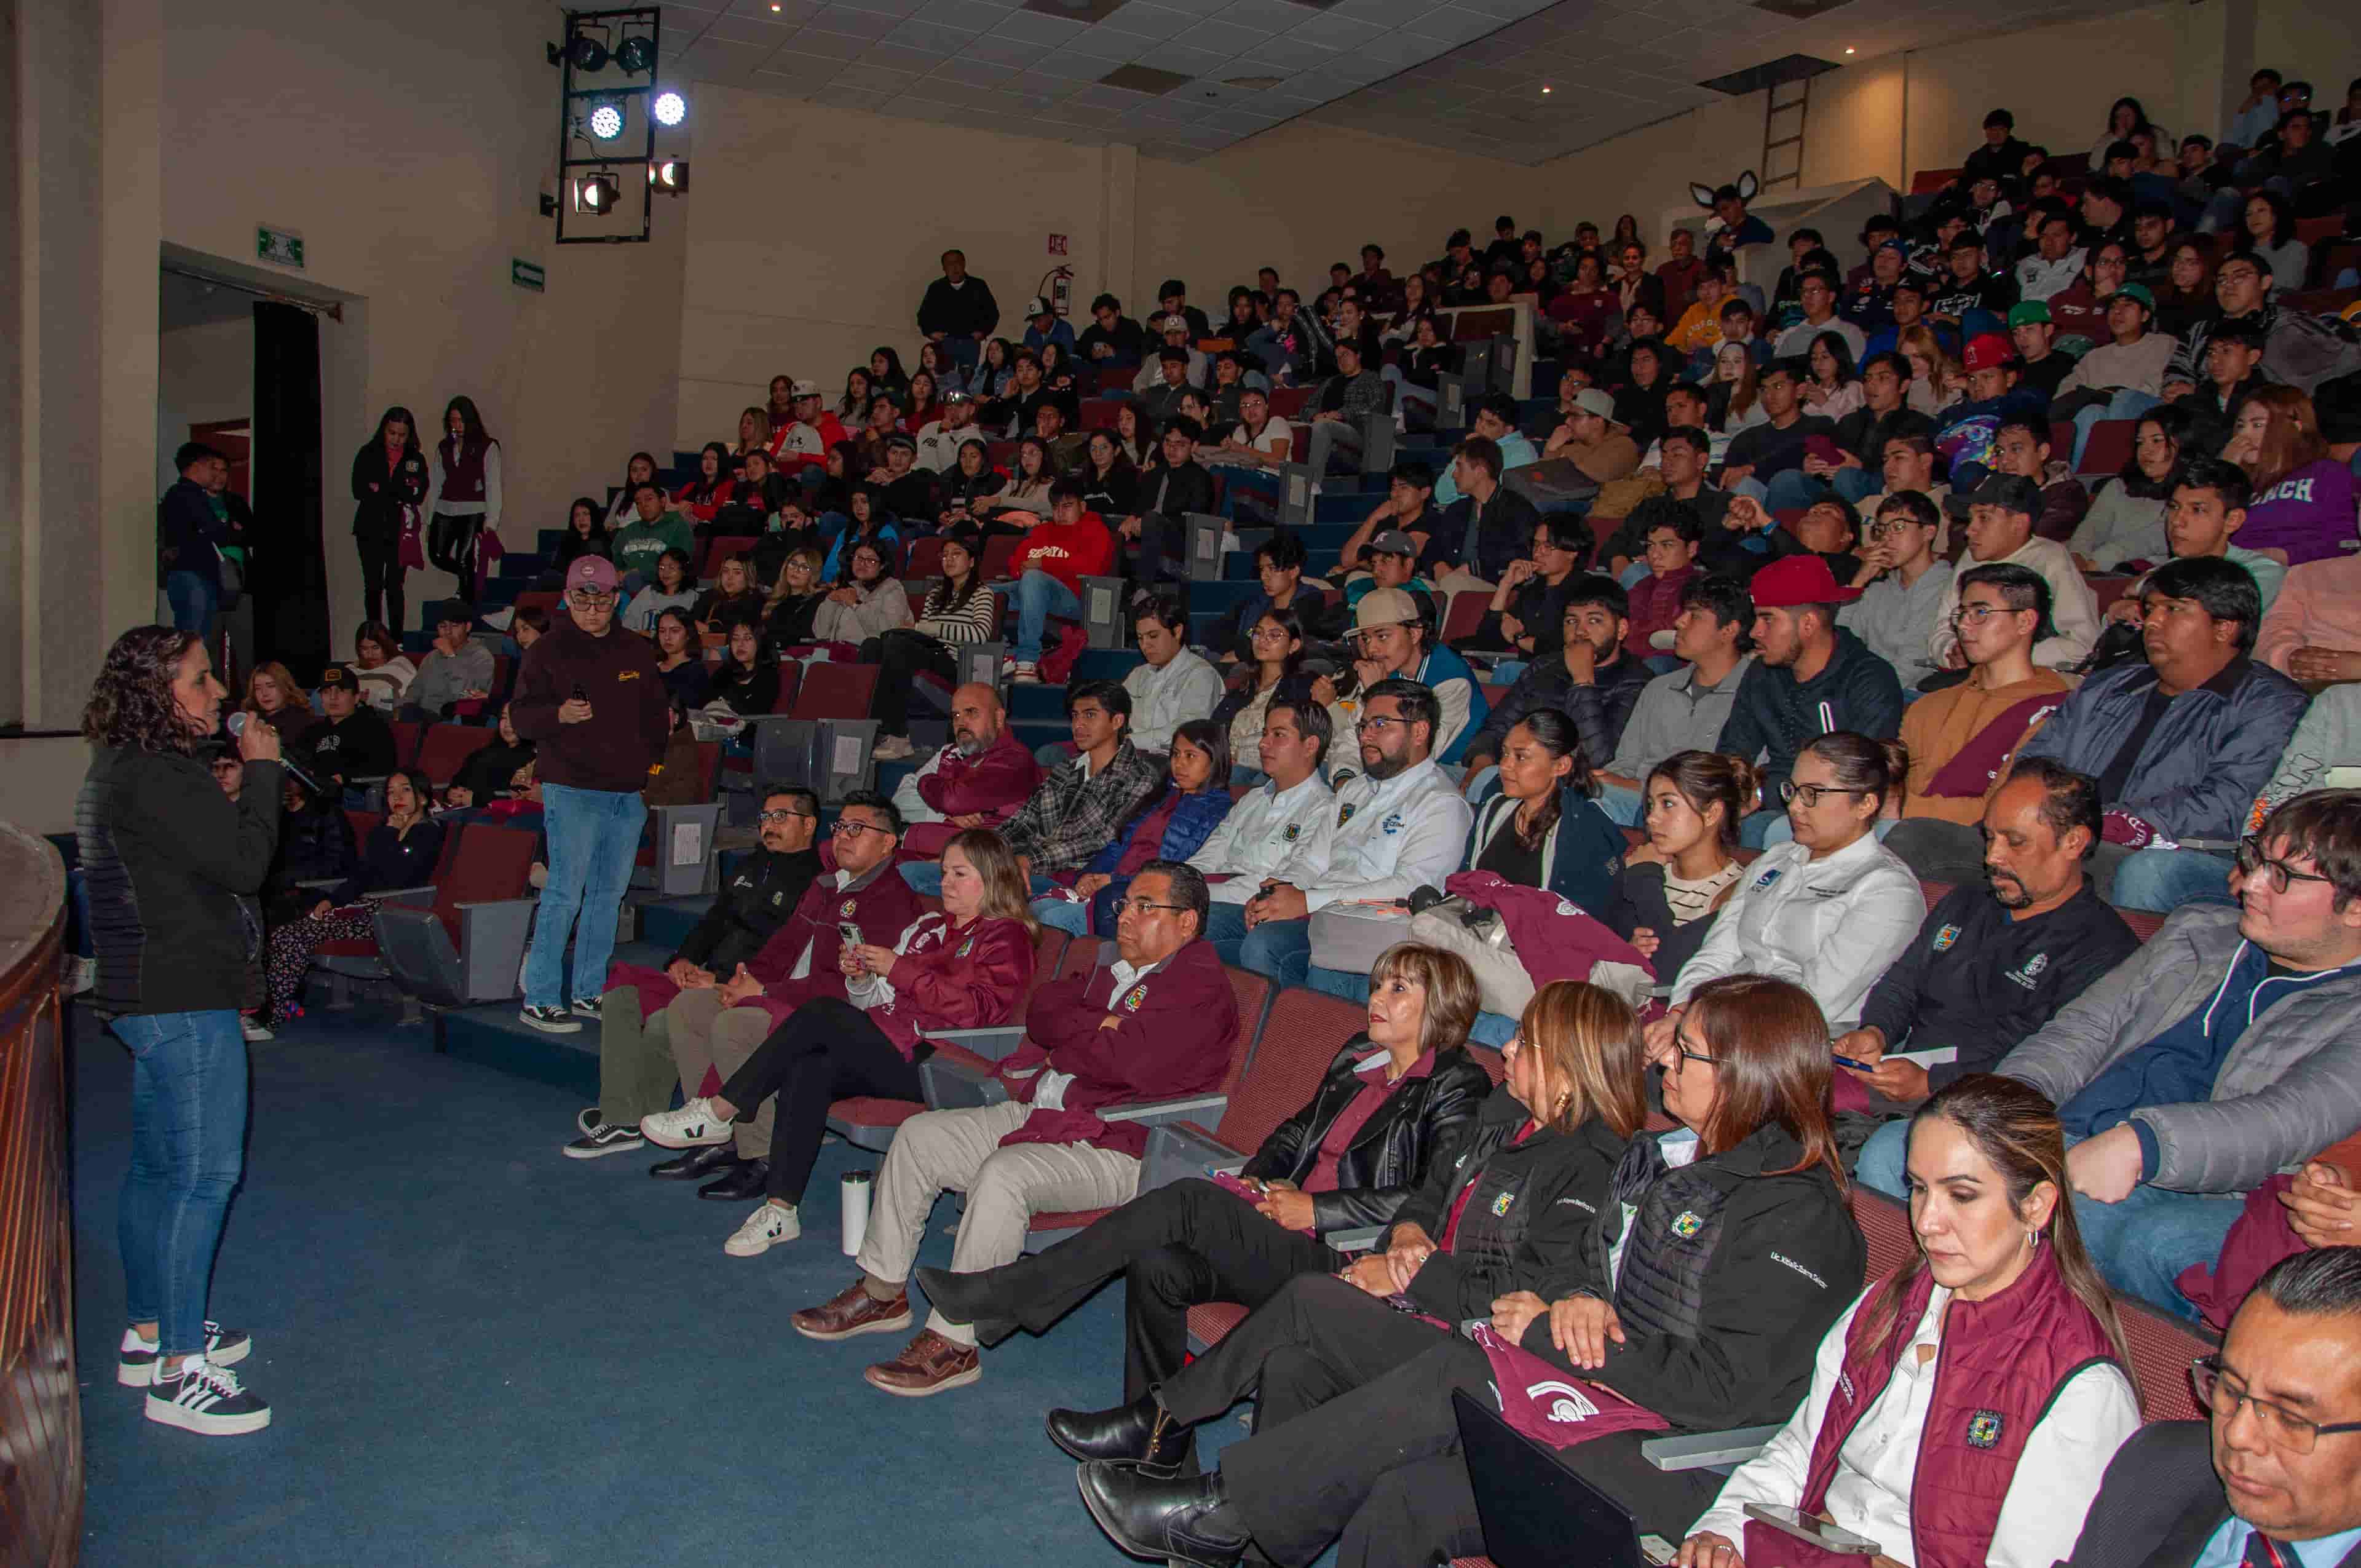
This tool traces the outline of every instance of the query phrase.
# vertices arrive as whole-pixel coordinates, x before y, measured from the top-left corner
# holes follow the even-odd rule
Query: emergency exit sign
[[[1054,256],[1064,256],[1069,254],[1069,238],[1066,235],[1051,233],[1048,236],[1048,254]]]
[[[258,259],[300,269],[305,266],[303,239],[292,231],[280,231],[265,225],[257,225],[257,254]]]

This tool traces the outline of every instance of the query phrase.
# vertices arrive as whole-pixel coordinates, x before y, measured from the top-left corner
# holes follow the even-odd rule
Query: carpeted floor
[[[274,1408],[273,1426],[253,1437],[203,1439],[143,1420],[140,1394],[113,1380],[124,1305],[113,1227],[127,1140],[127,1057],[84,1013],[76,1014],[74,1164],[80,1365],[89,1472],[85,1563],[94,1568],[237,1565],[844,1563],[1104,1564],[1129,1562],[1094,1527],[1074,1495],[1073,1466],[1040,1432],[1046,1409],[1118,1399],[1120,1289],[1104,1291],[1045,1340],[1020,1336],[987,1356],[983,1383],[925,1401],[887,1398],[860,1380],[860,1369],[900,1345],[887,1335],[822,1346],[787,1329],[786,1313],[830,1295],[851,1277],[838,1244],[837,1179],[876,1157],[833,1142],[821,1154],[802,1240],[748,1261],[719,1250],[743,1212],[643,1174],[654,1154],[576,1162],[560,1157],[579,1096],[430,1050],[426,1032],[368,1008],[311,1014],[253,1052],[254,1111],[246,1180],[233,1206],[213,1286],[211,1315],[257,1336],[241,1374]],[[922,1260],[948,1262],[953,1204],[943,1203]],[[1208,1453],[1241,1431],[1227,1419],[1202,1433]]]

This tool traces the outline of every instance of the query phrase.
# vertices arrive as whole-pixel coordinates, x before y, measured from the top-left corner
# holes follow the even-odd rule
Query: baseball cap
[[[972,400],[971,395],[963,389],[955,389],[943,394],[941,400],[945,405],[955,404],[964,404]]]
[[[2015,358],[2015,349],[2009,339],[1998,334],[1986,333],[1977,335],[1967,344],[1963,359],[1965,368],[1971,371],[2002,367]]]
[[[1407,532],[1396,530],[1378,532],[1369,542],[1367,548],[1372,553],[1415,557],[1418,553],[1418,546]]]
[[[1934,280],[1929,273],[1916,268],[1907,268],[1897,279],[1893,286],[1896,291],[1906,289],[1923,297],[1933,290]]]
[[[2037,516],[2041,509],[2041,488],[2032,480],[2016,475],[1991,474],[1974,489],[1966,493],[1955,491],[1945,499],[1945,509],[1952,517],[1966,518],[1974,504],[1995,505],[2028,516]]]
[[[2156,307],[2152,291],[2146,284],[2130,282],[2122,285],[2107,302],[2111,304],[2114,297],[2127,297],[2136,301],[2144,306],[2153,314]]]
[[[1353,630],[1356,631],[1409,624],[1420,620],[1418,609],[1409,593],[1400,588],[1377,588],[1366,594],[1356,605]]]
[[[2049,323],[2053,318],[2046,302],[2035,301],[2021,302],[2011,307],[2007,318],[2007,324],[2012,328],[2024,324]]]
[[[1906,258],[1909,253],[1909,247],[1898,237],[1890,237],[1882,241],[1875,247],[1875,250],[1891,250],[1900,252]]]
[[[1614,422],[1614,400],[1611,395],[1603,389],[1596,387],[1586,387],[1579,390],[1573,400],[1576,406],[1584,412]]]
[[[606,558],[594,555],[584,555],[577,558],[567,570],[565,581],[566,589],[587,588],[608,593],[615,592],[620,582],[614,565]]]
[[[446,622],[465,624],[472,628],[476,620],[474,610],[464,601],[454,598],[437,602],[432,609],[428,623],[438,626]]]
[[[1817,554],[1804,554],[1784,557],[1759,570],[1751,580],[1749,594],[1757,609],[1788,609],[1818,604],[1847,603],[1860,598],[1863,590],[1838,585],[1826,561]]]
[[[336,689],[357,690],[357,683],[354,673],[349,665],[340,663],[325,665],[318,682],[320,690]]]
[[[888,437],[885,445],[890,449],[898,448],[917,452],[917,444],[914,438],[905,433],[897,433]]]
[[[822,390],[818,382],[811,379],[798,379],[793,382],[791,389],[791,396],[796,399],[822,396]]]
[[[1026,317],[1029,319],[1053,313],[1048,302],[1041,297],[1036,296],[1028,300],[1025,313]]]

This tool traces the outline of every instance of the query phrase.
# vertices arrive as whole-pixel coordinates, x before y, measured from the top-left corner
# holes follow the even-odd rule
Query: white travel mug
[[[846,1256],[857,1255],[864,1242],[873,1190],[873,1172],[864,1169],[849,1172],[841,1179],[841,1248]]]

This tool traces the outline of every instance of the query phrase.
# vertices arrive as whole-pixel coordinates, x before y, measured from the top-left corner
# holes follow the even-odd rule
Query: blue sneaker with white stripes
[[[271,1418],[269,1405],[243,1387],[235,1371],[201,1361],[189,1361],[175,1374],[158,1373],[150,1385],[144,1411],[147,1420],[207,1436],[244,1434],[269,1426]]]

